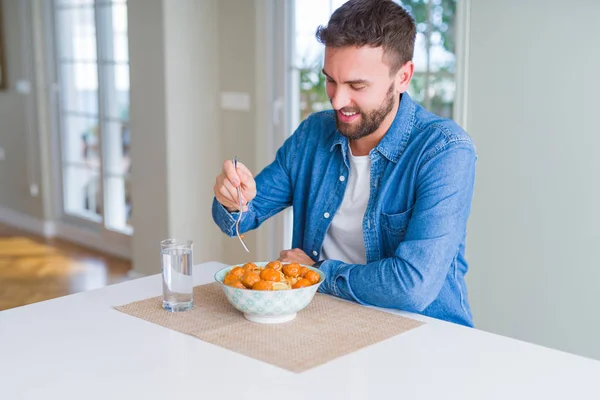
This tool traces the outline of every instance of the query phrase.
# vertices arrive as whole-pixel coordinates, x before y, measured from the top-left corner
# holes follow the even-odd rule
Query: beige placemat
[[[293,372],[299,373],[337,358],[420,326],[422,322],[370,308],[317,293],[313,301],[290,322],[279,324],[260,324],[249,322],[227,300],[222,290],[216,282],[194,287],[194,309],[185,312],[173,313],[164,311],[161,305],[162,297],[156,297],[115,307],[119,311],[195,337],[210,343]]]

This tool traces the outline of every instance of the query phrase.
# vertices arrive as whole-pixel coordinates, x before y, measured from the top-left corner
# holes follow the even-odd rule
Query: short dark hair
[[[326,46],[336,48],[348,46],[358,46],[382,47],[390,67],[390,74],[394,74],[407,62],[412,60],[416,35],[416,28],[414,19],[404,8],[390,0],[350,0],[344,4],[333,13],[326,27],[319,26],[316,33],[317,40]]]

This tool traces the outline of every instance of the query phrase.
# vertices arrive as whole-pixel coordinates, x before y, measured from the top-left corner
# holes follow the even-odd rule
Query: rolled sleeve
[[[214,222],[218,225],[221,230],[230,237],[235,235],[235,228],[234,230],[236,220],[239,212],[231,213],[221,204],[214,197],[213,201],[212,212]]]
[[[326,260],[322,262],[319,268],[325,274],[325,278],[324,282],[320,285],[318,291],[322,293],[329,294],[342,298],[336,284],[336,279],[339,275],[339,271],[343,266],[345,264],[340,261],[332,260]]]

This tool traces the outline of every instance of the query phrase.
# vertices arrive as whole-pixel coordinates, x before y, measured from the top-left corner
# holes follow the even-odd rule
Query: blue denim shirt
[[[327,275],[319,291],[365,304],[408,311],[468,326],[473,326],[464,277],[468,268],[465,258],[466,227],[474,189],[476,152],[470,137],[453,121],[435,116],[413,101],[408,94],[404,93],[396,116],[389,130],[380,142],[370,153],[370,194],[362,225],[367,265],[347,264],[338,260],[325,260],[319,268]],[[330,110],[310,115],[278,151],[275,160],[256,176],[257,194],[240,222],[240,231],[255,229],[265,220],[288,207],[293,206],[293,248],[300,248],[316,261],[320,258],[321,246],[331,221],[342,201],[350,166],[348,159],[348,140],[337,131],[334,112]],[[223,232],[231,236],[235,234],[234,224],[236,213],[230,213],[215,200],[213,204],[213,218]]]

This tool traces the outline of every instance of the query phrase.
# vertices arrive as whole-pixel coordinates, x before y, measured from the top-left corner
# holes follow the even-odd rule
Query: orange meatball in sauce
[[[259,290],[268,291],[273,290],[273,283],[269,281],[266,281],[262,280],[255,283],[252,288],[254,290]]]
[[[311,282],[311,284],[315,284],[319,282],[320,281],[320,277],[318,273],[312,270],[309,270],[306,274],[304,278]]]
[[[265,281],[275,282],[279,282],[281,279],[281,273],[271,268],[266,268],[262,270],[260,274],[260,278]]]
[[[299,280],[292,286],[293,289],[297,289],[311,286],[311,282],[307,279],[303,278]]]
[[[241,289],[247,289],[240,281],[236,281],[236,282],[229,284],[226,285],[230,286]]]
[[[252,288],[254,284],[260,281],[261,280],[258,274],[257,274],[253,272],[247,272],[242,278],[241,282],[242,282],[244,286],[248,288]]]
[[[283,265],[282,264],[279,260],[269,262],[266,266],[266,268],[271,268],[277,271],[281,271]]]
[[[299,264],[295,263],[290,263],[292,264],[287,264],[283,266],[283,272],[286,276],[294,278],[300,276],[301,267]]]

